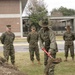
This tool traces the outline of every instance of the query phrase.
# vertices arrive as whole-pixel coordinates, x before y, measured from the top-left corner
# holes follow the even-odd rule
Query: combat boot
[[[67,60],[67,56],[64,61],[66,62]]]
[[[41,65],[40,61],[38,61],[38,64]]]
[[[32,61],[32,65],[34,65],[34,61]]]
[[[73,62],[74,61],[74,57],[72,57]]]
[[[15,62],[11,62],[13,66],[15,66]]]

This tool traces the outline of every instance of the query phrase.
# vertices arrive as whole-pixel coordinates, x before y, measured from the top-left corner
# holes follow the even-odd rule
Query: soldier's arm
[[[15,34],[13,34],[13,40],[15,40]]]
[[[39,32],[39,42],[41,50],[43,47],[44,49],[43,40],[41,37],[41,32]]]
[[[43,41],[40,37],[39,39],[40,47],[41,49],[44,48]]]
[[[65,40],[65,32],[63,35],[63,40]]]
[[[75,40],[75,36],[73,32],[72,34],[72,40],[74,41]]]
[[[2,44],[4,44],[5,37],[5,33],[3,33],[0,38]]]
[[[27,41],[29,44],[30,40],[30,32],[27,37]]]
[[[39,33],[37,33],[37,40],[39,40]]]
[[[48,51],[52,52],[55,51],[57,47],[56,46],[56,38],[55,33],[51,30],[49,35],[50,41],[51,42],[50,45],[50,50]]]

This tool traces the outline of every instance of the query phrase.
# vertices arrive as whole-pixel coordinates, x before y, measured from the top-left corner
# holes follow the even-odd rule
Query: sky
[[[75,0],[44,0],[45,4],[46,3],[48,11],[50,12],[53,8],[58,8],[62,6],[68,8],[70,8],[75,9]]]
[[[52,9],[56,8],[57,9],[62,6],[68,8],[75,9],[75,0],[44,0],[45,5],[46,4],[48,12],[52,11]],[[25,11],[23,14],[24,15],[26,15]]]

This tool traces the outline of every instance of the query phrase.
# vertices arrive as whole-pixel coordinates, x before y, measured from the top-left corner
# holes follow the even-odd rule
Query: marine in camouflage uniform
[[[11,62],[14,66],[15,62],[15,52],[13,44],[13,42],[15,38],[14,32],[13,34],[11,31],[11,25],[7,25],[6,30],[6,32],[1,35],[1,42],[4,46],[3,45],[4,51],[3,52],[4,56],[8,63],[9,57],[10,55],[11,58]]]
[[[51,30],[53,29],[48,28],[48,25],[49,23],[47,18],[44,19],[39,22],[39,23],[42,27],[39,32],[40,41],[40,45],[41,49],[45,48],[47,52],[49,52],[54,59],[56,56],[56,52],[58,51],[56,42],[55,37],[55,35],[53,31]],[[48,73],[47,75],[54,75],[54,67],[55,67],[53,63],[52,63]],[[48,56],[45,52],[44,55],[44,64],[46,67],[48,59]]]
[[[32,62],[33,64],[34,62],[34,53],[35,53],[37,61],[38,61],[38,64],[40,64],[40,57],[38,44],[39,35],[38,34],[36,31],[36,30],[35,26],[32,26],[31,28],[31,32],[28,34],[27,39],[27,40],[29,44],[29,49],[30,55],[30,59]]]
[[[65,40],[65,47],[64,45],[65,53],[65,61],[67,61],[68,53],[70,48],[70,53],[73,61],[74,59],[74,42],[73,44],[74,39],[74,35],[71,31],[71,29],[70,25],[67,25],[66,30],[66,31],[63,36],[64,42]]]

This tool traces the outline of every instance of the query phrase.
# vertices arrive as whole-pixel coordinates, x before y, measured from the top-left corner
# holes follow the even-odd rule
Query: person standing
[[[39,38],[40,44],[41,49],[46,49],[47,52],[54,58],[56,58],[56,53],[58,50],[57,51],[57,46],[55,37],[55,33],[53,32],[51,28],[47,27],[49,26],[49,23],[48,18],[45,18],[39,22],[39,25],[43,28],[40,29],[39,34],[40,40]],[[51,66],[49,70],[47,75],[54,75],[54,64],[51,64]],[[44,65],[46,66],[48,63],[48,56],[44,51]]]
[[[35,53],[37,61],[38,61],[38,64],[42,64],[40,62],[40,57],[38,44],[39,35],[38,34],[36,31],[36,27],[34,26],[31,27],[31,32],[29,33],[27,37],[27,41],[29,44],[29,49],[30,55],[30,59],[32,62],[33,65],[34,63],[34,53]]]
[[[65,41],[64,51],[65,49],[65,61],[67,61],[68,53],[70,48],[70,53],[73,61],[74,59],[74,42],[73,44],[74,39],[74,35],[71,31],[71,29],[70,25],[67,25],[66,27],[66,31],[63,36],[63,40]]]
[[[3,47],[4,49],[3,54],[5,58],[7,61],[8,63],[9,57],[10,55],[11,58],[11,62],[13,66],[15,63],[15,52],[13,44],[14,38],[15,40],[15,35],[11,30],[11,25],[6,25],[6,32],[2,33],[1,38],[1,42],[4,46]]]

